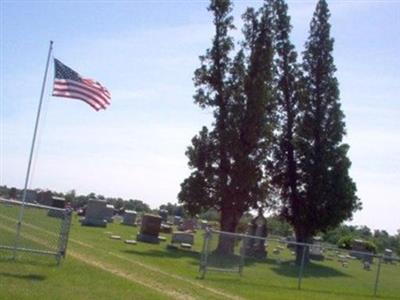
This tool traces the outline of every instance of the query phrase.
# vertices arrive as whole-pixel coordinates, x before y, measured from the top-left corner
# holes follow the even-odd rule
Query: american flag
[[[55,70],[55,74],[53,90],[53,96],[70,98],[82,100],[91,106],[97,111],[101,109],[106,109],[108,105],[110,105],[111,96],[107,89],[98,82],[88,78],[83,77],[73,70],[59,61],[58,59],[54,59]]]

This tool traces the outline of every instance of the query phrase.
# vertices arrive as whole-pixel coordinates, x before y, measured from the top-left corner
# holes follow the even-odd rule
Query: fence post
[[[241,256],[240,258],[239,273],[241,277],[243,273],[243,272],[245,256],[245,252],[246,240],[248,238],[244,237],[242,239],[242,247],[240,249],[240,253],[241,251],[240,256]]]
[[[61,258],[63,257],[65,258],[67,244],[71,221],[72,211],[68,208],[63,211],[63,216],[60,231],[60,233],[58,245],[58,253],[56,257],[57,263],[57,265],[60,265]]]
[[[301,289],[301,285],[303,273],[305,258],[306,251],[306,247],[309,247],[305,245],[302,245],[303,249],[302,253],[302,257],[299,273],[298,283],[298,287],[299,291]]]
[[[64,242],[64,232],[65,232],[67,211],[65,210],[64,209],[62,216],[58,242],[58,246],[56,258],[57,264],[59,267],[62,255],[62,250]]]
[[[382,256],[379,256],[378,265],[377,270],[375,283],[374,290],[374,296],[377,296],[378,285],[379,281],[380,272],[382,260]]]
[[[209,244],[209,240],[211,237],[211,230],[207,229],[207,230],[204,237],[204,242],[202,251],[202,255],[200,269],[201,273],[200,278],[203,279],[205,278],[206,270],[207,266],[208,250]]]
[[[72,214],[73,212],[72,208],[68,208],[66,212],[67,220],[67,229],[64,236],[65,242],[63,246],[63,256],[65,259],[66,255],[67,247],[69,239],[69,235],[71,227],[72,219]]]

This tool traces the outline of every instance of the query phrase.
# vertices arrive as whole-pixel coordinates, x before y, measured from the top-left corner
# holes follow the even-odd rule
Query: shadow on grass
[[[399,298],[400,297],[392,296],[383,296],[379,295],[379,291],[377,296],[371,295],[373,294],[359,293],[346,292],[336,291],[331,291],[321,290],[315,289],[305,288],[301,290],[301,291],[313,293],[317,293],[330,295],[335,296],[347,296],[358,297],[364,299],[391,299],[398,300]]]
[[[5,256],[0,256],[0,263],[6,263],[24,265],[40,266],[49,267],[57,267],[57,264],[53,257],[51,263],[48,259],[43,259],[43,257],[37,257],[37,259],[34,259],[34,257],[18,257],[15,259],[11,257]]]
[[[178,259],[183,257],[187,258],[191,258],[198,266],[200,254],[198,253],[199,252],[180,249],[165,249],[161,250],[155,249],[151,249],[149,250],[144,251],[130,250],[120,250],[123,252],[140,256],[152,257],[156,258],[167,258]]]
[[[244,260],[244,270],[257,264],[261,268],[265,267],[270,269],[277,274],[281,276],[288,277],[297,278],[299,273],[299,267],[295,265],[293,260],[279,261],[279,264],[276,259],[267,258],[265,259],[259,259],[246,257]],[[318,278],[341,277],[351,277],[351,276],[338,270],[335,268],[311,262],[304,267],[303,278],[310,278],[314,277]],[[208,266],[223,269],[230,269],[239,267],[241,263],[241,257],[238,255],[220,255],[216,253],[210,253],[208,257]]]
[[[342,272],[332,267],[326,266],[320,264],[316,264],[311,262],[304,267],[303,278],[311,278],[315,277],[318,278],[341,277],[351,277],[351,275]],[[281,264],[273,266],[271,269],[272,271],[281,276],[292,277],[298,277],[299,273],[299,267],[294,265],[293,266],[293,262],[285,262]]]
[[[297,299],[295,292],[300,294],[305,293],[312,293],[318,295],[318,294],[331,295],[333,299],[341,299],[340,295],[341,296],[348,297],[353,297],[356,299],[379,299],[398,300],[398,297],[390,296],[380,296],[379,293],[376,297],[371,294],[363,293],[358,293],[338,291],[331,291],[308,288],[303,288],[300,290],[295,286],[282,286],[265,282],[265,283],[248,282],[244,281],[240,277],[230,278],[217,278],[213,277],[210,281],[219,283],[224,284],[231,284],[233,283],[242,286],[247,289],[257,289],[268,288],[273,289],[277,291],[292,291],[293,293],[291,299]],[[304,299],[308,299],[305,296]],[[316,300],[319,297],[315,297]]]
[[[268,258],[262,259],[246,258],[244,264],[245,268],[251,266],[255,264],[261,265],[265,265],[266,267],[270,267],[272,271],[279,275],[287,277],[297,278],[299,274],[299,266],[296,266],[294,260],[289,260],[281,261],[277,262],[277,259]],[[323,265],[319,263],[310,262],[310,263],[304,266],[303,278],[322,277],[322,278],[335,277],[353,277],[333,267]]]
[[[36,274],[25,274],[27,275],[21,274],[10,273],[4,272],[0,272],[0,278],[3,277],[7,277],[24,280],[41,281],[45,280],[46,278],[47,277],[42,275]]]

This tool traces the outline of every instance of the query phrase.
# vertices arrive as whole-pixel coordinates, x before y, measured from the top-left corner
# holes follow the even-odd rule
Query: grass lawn
[[[54,258],[28,254],[19,254],[17,262],[10,260],[10,252],[0,250],[0,299],[233,299],[278,299],[320,300],[347,299],[351,300],[372,299],[377,264],[373,264],[370,271],[363,270],[360,261],[351,261],[346,269],[335,259],[313,263],[305,269],[301,291],[297,290],[297,268],[288,262],[278,263],[290,259],[290,251],[286,250],[275,256],[271,250],[277,245],[270,245],[268,259],[263,261],[247,261],[242,278],[237,274],[209,272],[203,280],[199,279],[199,251],[202,245],[202,232],[197,232],[194,250],[166,250],[167,241],[156,245],[141,243],[134,245],[128,245],[119,240],[109,239],[110,232],[119,235],[124,239],[136,239],[137,228],[126,226],[116,223],[108,224],[107,228],[84,227],[80,225],[76,216],[74,216],[68,247],[67,257],[60,267],[56,267]],[[55,238],[50,231],[58,225],[57,220],[32,213],[26,220],[34,226],[27,224],[23,229],[23,240],[33,246],[41,247]],[[382,264],[379,292],[379,299],[400,299],[400,265]],[[11,243],[13,237],[11,233],[15,228],[15,219],[6,209],[0,208],[0,244]],[[169,240],[169,234],[162,234]]]

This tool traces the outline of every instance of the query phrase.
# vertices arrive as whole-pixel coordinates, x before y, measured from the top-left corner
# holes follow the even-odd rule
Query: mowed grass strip
[[[175,299],[164,294],[142,286],[127,279],[116,276],[71,257],[68,260],[60,269],[50,262],[45,264],[42,257],[41,263],[37,263],[37,259],[22,255],[17,261],[13,261],[0,256],[0,299],[26,300],[31,299],[49,299],[53,300],[88,299],[108,300],[113,299]]]

